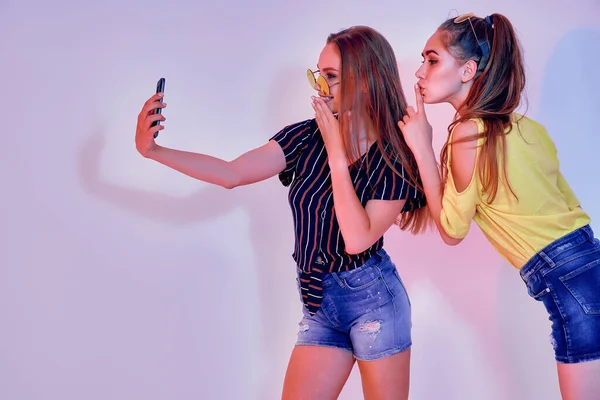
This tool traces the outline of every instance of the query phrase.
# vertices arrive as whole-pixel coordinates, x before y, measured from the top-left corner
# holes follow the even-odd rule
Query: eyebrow
[[[423,57],[432,53],[439,56],[439,54],[434,50],[428,50],[423,54],[422,52],[421,54]]]
[[[338,70],[334,68],[328,67],[321,70],[319,67],[318,63],[317,65],[317,68],[318,70],[323,72],[332,71],[338,72]]]

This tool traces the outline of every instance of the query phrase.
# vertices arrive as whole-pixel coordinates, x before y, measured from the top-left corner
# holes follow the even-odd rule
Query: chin
[[[426,104],[435,104],[440,103],[440,101],[436,99],[426,95],[424,96],[423,97],[423,102]]]

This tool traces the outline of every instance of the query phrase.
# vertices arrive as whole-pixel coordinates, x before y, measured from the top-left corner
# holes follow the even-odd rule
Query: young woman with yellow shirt
[[[564,399],[600,399],[600,244],[589,225],[590,218],[582,208],[560,171],[555,145],[542,125],[513,111],[518,107],[525,84],[523,58],[513,26],[505,16],[496,14],[481,18],[466,14],[444,22],[428,40],[422,54],[424,62],[415,75],[419,80],[416,86],[417,110],[409,107],[405,116],[398,124],[417,161],[429,207],[442,238],[450,245],[458,244],[467,234],[472,220],[476,222],[490,242],[514,267],[518,268],[531,296],[544,304],[552,322],[552,334],[561,392]],[[456,109],[456,116],[449,128],[448,140],[442,150],[439,171],[432,147],[432,129],[427,120],[423,105],[448,102]]]

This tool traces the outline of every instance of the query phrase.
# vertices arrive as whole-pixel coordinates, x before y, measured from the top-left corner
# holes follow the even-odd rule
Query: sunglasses
[[[308,82],[313,89],[317,84],[320,90],[325,96],[329,96],[331,87],[339,83],[339,82],[329,85],[326,79],[321,75],[319,70],[313,71],[311,69],[307,69],[307,74]],[[315,77],[315,73],[319,73],[318,77]]]
[[[472,23],[471,19],[475,15],[472,13],[467,13],[459,16],[454,19],[454,23],[459,24],[464,22],[468,20],[471,27],[474,35],[477,42],[480,47],[483,58],[489,55],[490,48],[489,44],[486,39],[484,42],[479,40]],[[489,16],[485,18],[486,23],[487,23],[493,27],[490,17]]]

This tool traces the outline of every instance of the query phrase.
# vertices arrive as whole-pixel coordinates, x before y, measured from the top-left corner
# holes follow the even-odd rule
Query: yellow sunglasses
[[[309,68],[307,71],[307,76],[310,86],[313,88],[318,84],[320,90],[325,96],[329,96],[330,92],[330,86],[326,80],[323,76],[319,74],[318,77],[315,77],[315,73],[319,73],[319,70],[313,71]],[[337,81],[334,85],[338,83]]]

